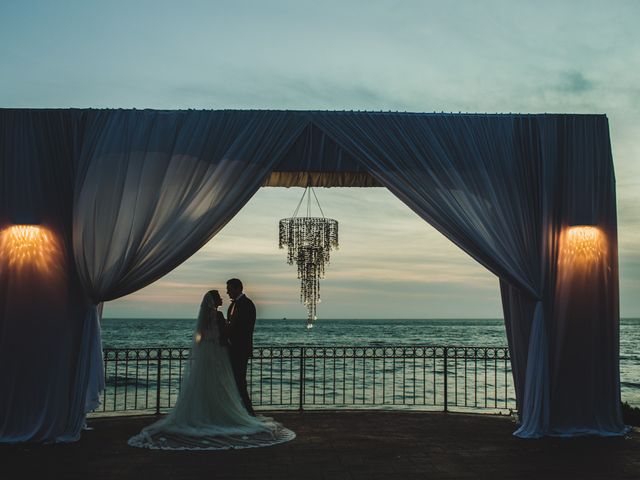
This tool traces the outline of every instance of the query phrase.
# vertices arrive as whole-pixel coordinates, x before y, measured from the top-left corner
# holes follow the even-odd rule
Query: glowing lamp
[[[563,233],[562,244],[561,251],[565,261],[574,264],[584,264],[593,262],[599,260],[606,254],[607,246],[606,238],[602,230],[594,226],[588,225],[576,225],[568,227]]]
[[[13,225],[0,231],[0,256],[10,269],[23,269],[27,267],[32,267],[43,272],[50,272],[59,265],[61,254],[60,246],[54,234],[47,228],[35,225]]]

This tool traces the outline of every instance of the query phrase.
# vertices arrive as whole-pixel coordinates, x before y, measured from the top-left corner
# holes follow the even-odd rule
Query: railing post
[[[301,347],[300,352],[300,373],[299,378],[300,386],[299,390],[300,394],[299,399],[299,411],[301,412],[303,411],[305,383],[305,362],[304,347]]]
[[[156,400],[156,415],[160,415],[160,401],[161,379],[161,361],[162,349],[160,348],[157,353],[157,377]]]
[[[443,357],[444,363],[444,413],[448,412],[448,364],[447,360],[448,356],[448,349],[445,345],[444,349],[444,353]]]
[[[106,381],[108,369],[108,353],[109,353],[108,349],[104,349],[103,353],[104,355],[104,370],[103,370],[105,377],[105,381]],[[102,411],[106,411],[107,397],[107,391],[106,386],[105,384],[105,388],[102,393],[102,403],[103,407]]]

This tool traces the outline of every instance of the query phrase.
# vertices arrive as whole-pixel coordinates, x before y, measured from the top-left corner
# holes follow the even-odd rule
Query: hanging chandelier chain
[[[313,194],[316,200],[318,207],[323,218],[325,218],[325,216],[322,209],[319,201],[316,194],[314,189],[312,188],[314,187],[310,187]]]
[[[307,199],[307,212],[306,216],[311,218],[311,193],[314,197],[322,218],[325,218],[325,215],[323,211],[315,190],[312,186],[307,186],[304,190],[299,202],[292,216],[292,218],[298,217],[299,210],[306,196]]]
[[[301,198],[292,216],[292,218],[293,218],[297,217],[298,213],[298,212],[303,201],[307,192],[307,191],[306,187]]]

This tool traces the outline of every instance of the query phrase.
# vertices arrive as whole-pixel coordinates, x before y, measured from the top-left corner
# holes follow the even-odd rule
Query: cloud
[[[595,88],[595,83],[589,80],[579,71],[571,71],[567,72],[562,72],[560,80],[556,87],[560,92],[575,93],[579,93],[579,94],[591,91]]]

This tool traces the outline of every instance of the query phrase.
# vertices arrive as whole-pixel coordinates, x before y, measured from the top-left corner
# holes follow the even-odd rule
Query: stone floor
[[[333,411],[329,412],[271,412],[273,416],[299,435],[293,442],[266,448],[216,452],[179,452],[153,451],[129,447],[125,440],[153,421],[155,417],[124,417],[93,419],[88,423],[94,430],[83,432],[82,440],[73,444],[41,446],[0,446],[0,479],[40,477],[50,479],[136,479],[325,479],[329,480],[424,479],[552,479],[640,479],[640,434],[634,432],[626,438],[597,438],[522,440],[511,436],[515,426],[510,418],[485,415],[373,411],[361,412]]]

